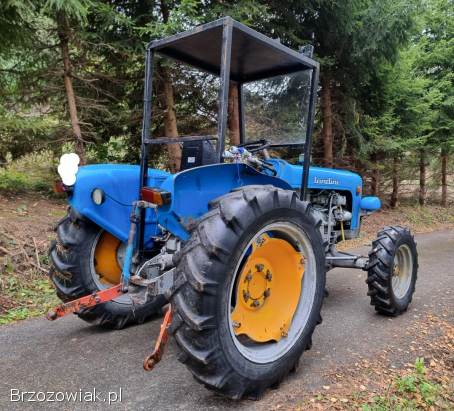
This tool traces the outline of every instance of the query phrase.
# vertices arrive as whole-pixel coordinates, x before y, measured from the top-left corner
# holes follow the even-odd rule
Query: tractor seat
[[[215,149],[213,145],[210,141],[206,140],[198,140],[194,141],[187,141],[183,143],[180,171],[190,169],[195,167],[217,163],[217,158]]]

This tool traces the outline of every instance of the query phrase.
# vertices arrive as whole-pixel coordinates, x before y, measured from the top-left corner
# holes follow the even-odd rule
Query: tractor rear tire
[[[49,252],[52,265],[49,275],[55,287],[58,296],[64,303],[92,293],[101,289],[102,284],[95,280],[96,276],[95,267],[96,263],[93,251],[103,231],[99,226],[81,216],[72,209],[58,224],[56,228],[57,236],[57,241],[52,243]],[[131,324],[141,323],[160,312],[162,306],[167,302],[162,295],[141,305],[134,304],[127,294],[116,299],[82,311],[78,315],[81,319],[104,328],[119,329]],[[106,284],[105,288],[115,284]]]
[[[176,277],[184,280],[171,298],[174,317],[170,330],[173,333],[180,350],[179,360],[187,366],[197,381],[210,389],[232,399],[248,398],[259,399],[267,388],[278,386],[288,373],[295,370],[303,352],[311,347],[312,335],[317,324],[322,323],[320,314],[325,289],[325,255],[318,223],[311,212],[311,205],[301,201],[294,192],[270,186],[250,186],[236,190],[211,202],[208,213],[195,223],[191,230],[191,237],[176,258]],[[241,266],[244,269],[255,250],[251,244],[261,247],[262,233],[270,227],[292,227],[306,239],[307,249],[298,247],[296,261],[306,261],[303,277],[298,277],[297,283],[302,289],[297,293],[298,305],[290,318],[291,324],[288,333],[282,331],[282,339],[267,341],[271,356],[260,357],[260,350],[256,361],[239,342],[245,336],[232,334],[240,326],[232,320],[232,305],[239,305],[238,296],[233,304],[233,287],[239,287],[240,279],[238,273]],[[301,258],[298,249],[304,249],[309,257]],[[258,350],[265,346],[252,338],[252,344],[259,347]],[[278,277],[273,269],[272,278],[274,283]],[[286,256],[273,253],[283,260]],[[276,241],[266,235],[267,241]],[[286,305],[285,296],[281,305]],[[276,290],[271,287],[271,295]],[[297,275],[295,271],[288,275]],[[261,273],[264,268],[257,268]]]
[[[377,239],[372,242],[372,249],[369,254],[368,277],[366,281],[369,289],[368,294],[371,298],[371,305],[375,306],[375,310],[382,314],[390,316],[396,316],[406,311],[412,300],[417,277],[418,265],[418,255],[416,245],[414,238],[409,230],[400,226],[386,227],[377,234]]]

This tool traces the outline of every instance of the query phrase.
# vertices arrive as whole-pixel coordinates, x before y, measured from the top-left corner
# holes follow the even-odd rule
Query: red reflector
[[[169,192],[157,189],[150,188],[148,187],[144,187],[141,191],[141,196],[142,200],[161,206],[170,203],[171,195]]]
[[[55,181],[53,185],[53,191],[56,193],[62,193],[66,192],[64,184],[60,181]]]

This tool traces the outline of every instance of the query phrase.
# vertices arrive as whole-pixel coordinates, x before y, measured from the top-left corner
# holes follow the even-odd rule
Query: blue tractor
[[[380,231],[367,257],[336,251],[336,243],[359,236],[362,217],[380,208],[380,199],[362,195],[362,179],[358,174],[348,171],[310,166],[311,144],[320,65],[312,58],[311,46],[297,52],[227,17],[151,43],[147,47],[144,92],[144,110],[140,166],[104,164],[62,169],[63,187],[68,195],[69,213],[57,226],[58,240],[50,246],[50,256],[53,265],[50,276],[63,303],[47,315],[52,320],[72,312],[88,322],[111,328],[120,328],[133,323],[140,323],[168,307],[154,352],[145,360],[144,367],[150,370],[161,357],[168,332],[174,336],[180,351],[179,359],[189,368],[197,381],[223,395],[233,398],[257,398],[268,388],[277,384],[296,367],[303,352],[311,347],[313,330],[322,320],[320,312],[325,292],[326,273],[336,266],[366,270],[368,291],[372,304],[379,313],[394,316],[403,313],[410,303],[414,292],[418,266],[416,244],[409,230],[401,227],[387,227]],[[154,138],[150,137],[153,62],[157,53],[205,71],[219,78],[217,133],[212,135]],[[249,137],[246,90],[256,90],[267,103],[266,89],[256,82],[292,77],[293,81],[282,81],[280,87],[293,85],[301,72],[306,80],[297,84],[303,96],[299,102],[289,97],[281,112],[300,109],[300,133],[289,138],[287,134]],[[181,171],[174,174],[149,167],[150,145],[178,143],[182,146]],[[238,86],[240,144],[226,146],[229,84]],[[274,154],[297,150],[300,154],[294,164]]]

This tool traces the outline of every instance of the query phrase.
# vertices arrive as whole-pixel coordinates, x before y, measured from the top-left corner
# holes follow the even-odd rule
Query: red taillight
[[[141,191],[141,196],[142,200],[146,201],[153,204],[160,206],[167,204],[169,204],[171,199],[171,195],[169,192],[161,190],[148,187],[144,187]]]

